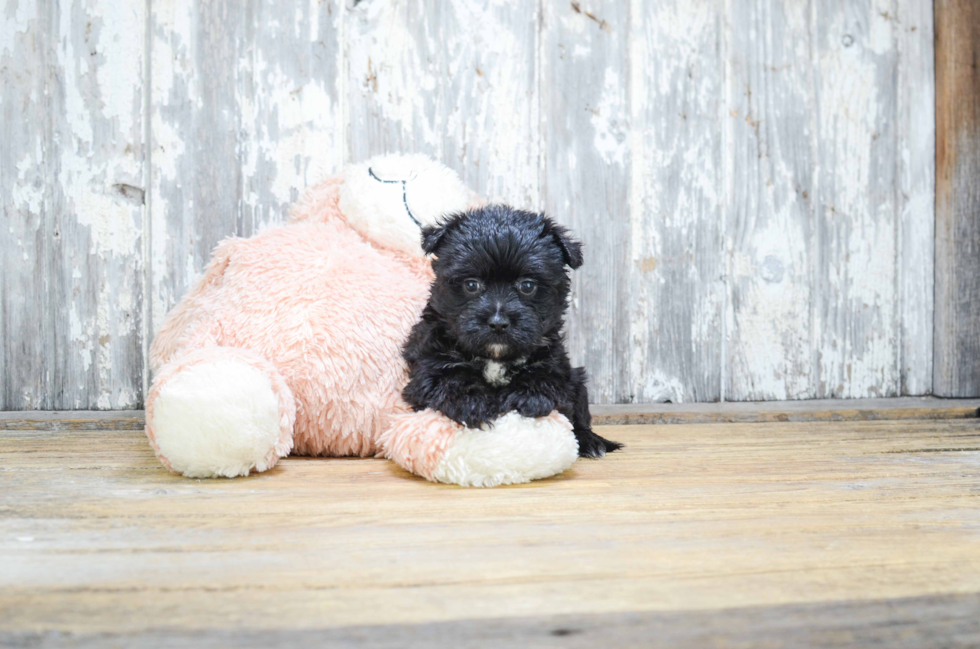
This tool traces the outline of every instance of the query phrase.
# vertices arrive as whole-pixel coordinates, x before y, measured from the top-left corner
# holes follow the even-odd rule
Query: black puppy
[[[422,228],[423,250],[436,256],[433,266],[436,277],[420,322],[414,326],[403,352],[410,368],[410,380],[402,395],[415,410],[431,408],[468,427],[479,427],[512,410],[531,418],[543,417],[558,409],[572,424],[582,457],[600,457],[623,446],[598,436],[591,429],[585,369],[571,367],[561,333],[570,285],[566,266],[577,269],[583,261],[580,243],[571,238],[567,230],[545,216],[496,204],[452,216],[438,225]]]

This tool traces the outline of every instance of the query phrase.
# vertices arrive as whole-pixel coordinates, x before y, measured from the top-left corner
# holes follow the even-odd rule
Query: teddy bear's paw
[[[435,411],[426,411],[397,416],[392,427],[383,435],[381,441],[387,457],[406,469],[431,481],[464,486],[487,487],[524,483],[558,474],[570,467],[578,458],[578,445],[570,424],[565,417],[555,412],[546,417],[535,419],[523,417],[513,411],[497,419],[488,430],[464,428]]]
[[[564,416],[554,413],[546,417],[536,419],[524,417],[515,412],[510,412],[497,419],[489,431],[464,428],[458,431],[452,444],[448,445],[446,453],[432,473],[435,481],[466,486],[492,487],[500,485],[524,483],[553,476],[569,468],[578,457],[578,445],[570,424]]]
[[[201,349],[180,357],[163,368],[155,381],[148,400],[146,431],[157,456],[168,469],[188,477],[234,477],[267,470],[291,449],[295,406],[291,392],[273,366],[252,351],[219,347]]]

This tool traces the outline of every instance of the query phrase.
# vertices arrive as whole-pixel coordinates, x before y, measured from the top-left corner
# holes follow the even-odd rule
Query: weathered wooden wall
[[[145,44],[146,6],[143,2],[84,0],[60,3],[29,0],[5,0],[0,7],[0,200],[3,221],[0,238],[0,409],[125,408],[142,401],[143,343],[148,332],[143,319],[145,220],[144,199],[146,151],[145,110]]]
[[[0,241],[0,408],[133,408],[142,404],[146,345],[167,311],[198,276],[215,242],[280,222],[303,188],[349,161],[384,151],[421,151],[442,160],[485,196],[541,209],[574,227],[587,243],[587,265],[577,273],[568,335],[574,356],[591,370],[595,402],[775,399],[923,394],[932,391],[934,199],[933,16],[929,0],[581,0],[574,2],[477,0],[5,0],[0,45],[0,184],[6,237]]]

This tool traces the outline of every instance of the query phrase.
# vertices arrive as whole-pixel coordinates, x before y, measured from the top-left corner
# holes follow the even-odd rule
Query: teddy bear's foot
[[[234,477],[267,470],[290,451],[295,417],[295,403],[291,391],[275,367],[261,356],[249,350],[226,347],[207,347],[180,355],[161,368],[148,395],[146,410],[146,433],[158,458],[170,470],[188,477]]]
[[[555,412],[544,418],[530,419],[513,412],[500,416],[488,430],[466,428],[450,420],[437,411],[427,410],[421,412],[395,415],[391,426],[379,440],[386,456],[404,468],[431,481],[464,486],[491,487],[501,485],[523,483],[556,475],[570,467],[578,458],[578,445],[570,424],[565,417]]]

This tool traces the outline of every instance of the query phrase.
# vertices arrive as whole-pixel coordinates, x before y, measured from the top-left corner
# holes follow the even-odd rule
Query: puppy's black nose
[[[488,324],[492,331],[496,333],[503,333],[510,327],[510,321],[506,316],[498,312],[497,312],[488,320]]]

